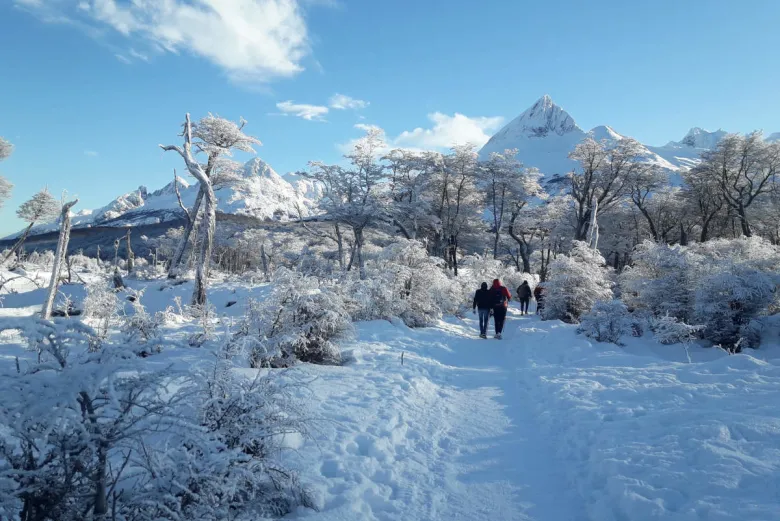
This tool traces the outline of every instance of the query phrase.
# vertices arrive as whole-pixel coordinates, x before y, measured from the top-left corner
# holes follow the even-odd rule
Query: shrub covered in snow
[[[95,338],[96,344],[92,347],[95,349],[99,348],[100,344],[108,338],[111,327],[118,318],[118,307],[119,301],[115,291],[109,287],[108,279],[99,282],[88,284],[86,288],[86,296],[83,303],[85,319],[89,320],[96,333]]]
[[[669,246],[665,244],[646,241],[634,249],[632,265],[626,268],[620,276],[621,297],[632,310],[649,310],[653,316],[660,317],[670,315],[685,321],[690,320],[693,313],[695,286],[699,275],[701,259],[681,246]]]
[[[695,317],[697,321],[704,325],[704,337],[726,348],[738,350],[744,347],[757,347],[760,342],[757,325],[750,322],[764,313],[775,297],[777,285],[770,275],[743,265],[735,265],[730,269],[705,277],[701,282],[696,293]]]
[[[423,246],[417,241],[400,240],[385,247],[377,258],[366,263],[367,280],[348,279],[345,285],[346,292],[345,297],[349,301],[352,314],[355,320],[385,319],[399,316],[409,327],[421,327],[429,325],[446,313],[455,313],[464,300],[459,281],[453,279],[444,271],[442,259],[429,256]]]
[[[307,493],[298,483],[294,473],[280,464],[281,436],[290,433],[304,433],[302,405],[294,400],[289,386],[272,373],[248,379],[235,372],[228,357],[218,356],[215,364],[192,377],[167,370],[150,370],[134,353],[134,346],[104,343],[98,352],[89,352],[91,329],[73,320],[53,321],[20,319],[0,321],[0,330],[19,329],[32,348],[39,352],[39,362],[0,375],[0,425],[0,518],[34,520],[118,519],[140,521],[181,521],[266,518],[284,515],[299,505],[313,506]]]
[[[333,284],[280,267],[274,274],[271,294],[263,303],[249,302],[245,316],[234,335],[233,341],[245,349],[253,367],[286,367],[299,361],[323,364],[339,364],[341,358],[337,342],[350,336],[353,330],[345,299]]]
[[[154,351],[160,351],[163,341],[160,330],[165,322],[165,316],[164,312],[149,313],[141,301],[143,296],[143,291],[128,290],[132,310],[123,314],[120,318],[121,322],[120,329],[124,336],[126,342],[133,343],[137,345],[146,346],[139,351],[139,354],[147,355]]]
[[[578,331],[599,342],[607,342],[621,345],[620,340],[621,336],[632,333],[631,323],[626,305],[621,301],[616,299],[609,301],[599,301],[595,303],[590,311],[582,317]]]
[[[650,323],[655,339],[660,343],[665,345],[690,342],[696,338],[703,327],[700,325],[689,325],[672,316],[666,315],[659,318],[651,318]]]
[[[545,284],[546,292],[543,315],[544,319],[558,319],[570,323],[578,323],[582,315],[590,311],[596,302],[602,300],[612,300],[613,296],[609,268],[605,267],[605,260],[598,251],[579,241],[574,241],[572,251],[567,255],[559,255],[550,265],[550,278]]]

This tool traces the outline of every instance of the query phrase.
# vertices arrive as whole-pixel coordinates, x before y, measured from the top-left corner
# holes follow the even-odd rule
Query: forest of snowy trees
[[[0,320],[0,330],[19,333],[35,358],[3,373],[0,442],[0,519],[40,520],[93,519],[152,520],[238,519],[282,515],[299,505],[314,506],[305,488],[277,457],[279,433],[306,433],[306,420],[285,386],[294,385],[271,370],[248,380],[235,376],[234,367],[282,369],[299,363],[342,364],[339,342],[354,334],[353,322],[376,319],[401,320],[409,327],[425,327],[446,315],[463,314],[478,283],[500,277],[511,290],[524,280],[546,288],[544,319],[578,323],[582,333],[597,340],[618,343],[627,335],[653,334],[661,344],[701,342],[733,352],[760,346],[765,318],[779,311],[780,261],[780,143],[765,143],[760,133],[727,136],[694,167],[681,173],[667,171],[643,159],[639,144],[629,138],[613,142],[582,141],[569,156],[580,165],[566,176],[550,176],[524,165],[512,149],[480,161],[474,147],[460,144],[447,153],[389,148],[381,131],[372,128],[337,165],[312,162],[300,175],[321,187],[316,213],[288,223],[255,227],[217,226],[214,187],[239,171],[232,152],[251,153],[259,140],[245,133],[245,122],[234,123],[211,114],[195,122],[186,115],[180,144],[160,146],[181,156],[184,169],[199,183],[199,196],[191,209],[180,202],[186,226],[146,240],[155,255],[137,258],[119,237],[107,261],[69,250],[70,212],[77,200],[58,200],[44,189],[19,207],[18,216],[30,224],[3,256],[3,286],[22,277],[45,289],[40,317]],[[227,278],[251,286],[271,284],[265,298],[246,302],[242,318],[228,327],[208,299],[210,283]],[[169,349],[211,347],[215,356],[207,369],[187,375],[145,364]],[[194,280],[190,302],[175,301],[165,312],[147,312],[143,303],[151,295],[125,287],[129,280],[158,281],[161,293]],[[59,242],[55,252],[27,251],[23,245],[33,224],[59,219]],[[177,346],[159,332],[166,323],[193,323],[196,331]],[[86,296],[80,304],[61,299],[61,283],[87,284]],[[49,270],[48,281],[31,280],[31,264]],[[7,200],[12,184],[0,176],[0,205]],[[11,144],[0,139],[0,160],[12,154]]]

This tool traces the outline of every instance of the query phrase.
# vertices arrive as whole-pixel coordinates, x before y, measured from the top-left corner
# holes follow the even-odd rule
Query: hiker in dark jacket
[[[473,301],[473,311],[476,313],[478,309],[480,332],[480,338],[487,338],[487,331],[490,313],[492,306],[493,298],[491,293],[488,289],[486,282],[483,282],[480,289],[476,291]]]
[[[517,289],[517,295],[521,305],[521,314],[528,315],[528,309],[531,297],[532,297],[532,291],[527,281],[523,281],[523,282]]]
[[[499,279],[494,279],[491,290],[494,320],[495,333],[495,338],[500,339],[502,338],[502,332],[509,302],[512,298],[508,289],[502,285]]]

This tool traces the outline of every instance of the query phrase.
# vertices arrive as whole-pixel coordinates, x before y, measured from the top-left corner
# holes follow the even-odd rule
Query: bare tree
[[[65,203],[61,206],[60,228],[57,246],[55,252],[55,256],[52,268],[52,272],[46,299],[41,313],[43,319],[49,319],[53,310],[53,306],[60,280],[60,274],[63,262],[67,252],[71,226],[70,213],[71,208],[78,203],[78,199]]]
[[[506,217],[520,212],[531,198],[542,193],[542,189],[538,182],[540,176],[538,172],[525,169],[520,161],[516,159],[517,149],[512,149],[500,154],[496,153],[491,154],[490,158],[479,165],[480,186],[485,192],[485,200],[488,209],[491,214],[492,223],[491,230],[494,236],[493,253],[494,258],[498,258],[500,239]]]
[[[749,237],[753,235],[748,210],[758,198],[770,193],[780,170],[780,143],[768,143],[763,140],[761,133],[757,131],[745,136],[734,134],[728,135],[722,139],[714,150],[702,153],[702,162],[694,169],[715,180],[726,205],[739,221],[743,235]]]
[[[17,216],[21,219],[28,222],[29,224],[20,237],[5,257],[5,262],[9,259],[20,249],[34,225],[38,222],[48,222],[56,218],[60,211],[60,205],[54,197],[45,188],[37,193],[29,200],[23,203],[17,211]]]
[[[319,182],[323,188],[323,196],[319,203],[324,214],[307,220],[340,223],[352,230],[354,239],[353,247],[346,270],[351,270],[356,260],[361,279],[366,277],[363,254],[366,227],[388,221],[388,212],[381,194],[385,177],[384,166],[378,161],[380,152],[385,146],[383,133],[379,129],[371,128],[356,144],[352,152],[344,156],[350,163],[350,167],[342,167],[338,165],[327,165],[320,162],[310,162],[310,170],[299,174]]]
[[[662,238],[658,228],[659,224],[657,217],[651,213],[652,200],[657,192],[669,184],[669,176],[660,166],[647,164],[641,167],[637,170],[636,175],[631,178],[628,184],[629,196],[631,201],[645,218],[651,234],[654,241],[658,242]]]
[[[568,174],[570,192],[575,204],[575,240],[586,241],[589,235],[589,230],[596,204],[600,213],[605,213],[617,204],[628,194],[633,176],[644,167],[641,162],[641,146],[637,141],[627,138],[619,140],[613,146],[605,141],[599,142],[587,137],[582,143],[578,144],[569,157],[579,162],[580,168]]]
[[[231,156],[233,150],[255,153],[253,145],[262,145],[259,140],[242,132],[246,122],[242,118],[238,124],[211,114],[191,126],[191,145],[195,147],[196,151],[205,153],[207,157],[206,163],[198,166],[208,180],[209,178],[212,190],[235,179],[241,166],[223,156]],[[182,236],[170,264],[168,278],[176,278],[180,275],[181,265],[194,227],[206,193],[205,185],[196,177],[200,183],[195,202],[191,210],[185,213],[187,222]],[[178,196],[178,186],[176,190]]]

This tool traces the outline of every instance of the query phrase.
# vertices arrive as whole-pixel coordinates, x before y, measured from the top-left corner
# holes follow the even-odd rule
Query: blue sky
[[[303,169],[309,160],[337,161],[345,144],[362,133],[355,125],[371,124],[383,127],[393,144],[443,148],[454,141],[483,140],[547,92],[585,129],[604,123],[647,144],[659,145],[682,137],[691,126],[740,132],[762,129],[768,133],[780,131],[780,57],[776,42],[780,1],[630,1],[400,0],[2,0],[0,6],[0,134],[16,144],[14,155],[0,165],[0,173],[15,183],[14,196],[0,212],[0,234],[20,228],[14,213],[19,204],[45,185],[58,194],[65,189],[81,198],[78,208],[95,208],[143,184],[153,190],[169,182],[174,167],[183,170],[179,160],[158,150],[157,143],[178,143],[177,131],[186,111],[196,118],[211,112],[233,119],[248,119],[247,132],[264,141],[257,153],[280,173]]]

